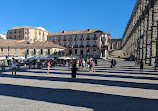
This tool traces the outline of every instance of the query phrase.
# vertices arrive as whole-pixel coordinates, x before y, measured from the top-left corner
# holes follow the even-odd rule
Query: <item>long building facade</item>
[[[131,16],[125,30],[122,40],[122,50],[124,51],[132,57],[135,58],[140,59],[138,60],[143,59],[145,64],[152,65],[156,62],[158,67],[158,0],[137,0]]]
[[[61,46],[63,46],[67,48],[66,56],[74,56],[84,58],[91,57],[95,57],[99,58],[102,57],[106,57],[108,54],[108,47],[110,44],[110,34],[104,32],[99,30],[93,29],[87,29],[83,30],[76,30],[68,31],[64,30],[60,32],[50,34],[47,39],[48,39],[49,42],[52,42]]]
[[[15,27],[11,29],[10,28],[7,32],[7,39],[22,40],[29,41],[33,41],[31,42],[35,41],[39,41],[42,42],[47,41],[47,36],[49,33],[49,32],[45,30],[45,29],[41,27],[36,27],[24,26],[22,27]]]

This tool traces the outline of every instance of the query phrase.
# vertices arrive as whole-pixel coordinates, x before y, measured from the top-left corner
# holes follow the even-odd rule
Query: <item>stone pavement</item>
[[[106,61],[100,60],[98,66],[96,66],[96,72],[78,71],[77,79],[72,81],[70,73],[72,72],[65,67],[53,67],[47,77],[46,73],[46,69],[29,69],[18,72],[16,76],[12,76],[10,72],[4,72],[0,73],[0,111],[158,111],[158,72],[156,72],[152,69],[147,66],[141,73],[138,66],[134,66],[134,62],[118,61],[116,68],[110,68],[110,63]]]

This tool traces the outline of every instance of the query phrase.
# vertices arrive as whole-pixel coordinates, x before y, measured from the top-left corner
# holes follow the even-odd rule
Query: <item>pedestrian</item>
[[[97,65],[97,59],[95,57],[95,65]]]
[[[113,66],[113,58],[111,61],[111,69]]]
[[[85,60],[83,58],[82,63],[82,69],[86,68],[85,67]]]
[[[34,70],[36,65],[36,60],[34,58],[33,63],[34,68],[33,66]]]
[[[140,64],[140,71],[144,70],[143,69],[143,60],[142,58],[139,64]]]
[[[76,64],[76,60],[74,60],[74,62],[72,64],[72,71],[71,76],[72,74],[72,79],[75,79],[76,77],[77,69]]]
[[[113,61],[113,66],[115,66],[117,64],[115,58]]]
[[[47,66],[47,74],[48,76],[49,72],[51,66],[50,61],[48,61]]]
[[[12,76],[14,71],[16,76],[16,66],[15,62],[16,62],[14,58],[12,58],[12,67],[11,65],[12,71]]]
[[[91,62],[92,66],[91,71],[92,73],[94,71],[95,73],[95,63],[93,59]]]
[[[155,60],[154,67],[155,71],[156,70],[157,64]]]

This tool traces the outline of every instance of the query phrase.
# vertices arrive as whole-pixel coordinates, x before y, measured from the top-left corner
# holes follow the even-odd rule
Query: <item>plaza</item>
[[[158,101],[158,75],[157,71],[154,71],[153,67],[149,66],[144,66],[144,69],[141,73],[139,70],[139,66],[135,66],[134,62],[125,61],[117,60],[117,64],[114,68],[110,68],[110,61],[100,59],[96,68],[96,72],[89,72],[85,70],[78,70],[77,77],[75,80],[71,79],[71,70],[66,67],[58,66],[54,66],[52,67],[48,76],[46,74],[47,69],[23,69],[18,71],[16,76],[12,76],[9,69],[5,72],[0,72],[0,110],[3,111],[65,111],[157,111],[158,109],[157,105]]]

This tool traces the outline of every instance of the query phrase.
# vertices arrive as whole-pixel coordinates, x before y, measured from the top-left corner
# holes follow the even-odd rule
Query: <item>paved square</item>
[[[158,111],[158,72],[156,72],[151,68],[145,66],[144,72],[140,72],[138,66],[135,66],[133,62],[119,61],[115,68],[110,68],[110,62],[100,60],[98,66],[96,66],[96,72],[78,71],[77,77],[76,81],[71,79],[71,71],[66,68],[68,67],[53,67],[50,72],[50,75],[46,76],[46,69],[30,69],[19,71],[16,76],[12,76],[10,71],[0,73],[0,111],[94,111],[154,111]]]

